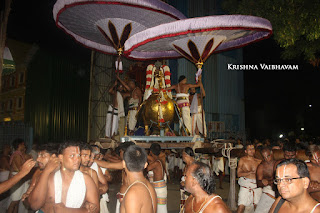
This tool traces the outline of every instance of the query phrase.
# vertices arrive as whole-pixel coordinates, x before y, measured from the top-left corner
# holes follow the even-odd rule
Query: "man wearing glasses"
[[[281,213],[298,212],[319,213],[320,211],[319,203],[312,198],[309,194],[307,190],[310,182],[309,175],[308,167],[303,161],[296,159],[288,159],[281,162],[277,165],[275,179],[274,183],[276,184],[280,195],[274,203],[270,209],[269,213]]]

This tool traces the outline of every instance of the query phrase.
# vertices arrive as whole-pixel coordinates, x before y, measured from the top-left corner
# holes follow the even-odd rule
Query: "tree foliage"
[[[238,14],[258,16],[268,19],[271,23],[273,28],[273,37],[276,41],[284,50],[282,53],[282,58],[287,59],[295,59],[303,57],[306,60],[315,66],[319,66],[320,58],[320,0],[225,0],[223,3],[223,8],[231,14]]]

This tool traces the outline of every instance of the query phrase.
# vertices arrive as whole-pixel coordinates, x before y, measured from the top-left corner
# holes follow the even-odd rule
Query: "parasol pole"
[[[124,49],[120,48],[117,50],[118,54],[116,65],[116,75],[119,76],[120,68],[121,57],[123,50]],[[113,106],[112,109],[111,120],[110,137],[112,138],[113,123],[114,111],[114,107],[116,106]],[[112,88],[114,89],[114,95],[113,99],[114,97],[113,103],[115,103],[115,99],[117,98],[117,91],[116,87]],[[119,106],[118,108],[118,117],[119,115]]]
[[[204,135],[205,137],[204,127],[205,123],[204,122],[203,104],[203,93],[200,85],[200,91],[201,101],[200,99],[201,108],[202,124],[203,137]],[[198,77],[202,71],[203,62],[197,62],[196,65],[198,69],[198,71],[196,75],[197,77],[198,79]]]

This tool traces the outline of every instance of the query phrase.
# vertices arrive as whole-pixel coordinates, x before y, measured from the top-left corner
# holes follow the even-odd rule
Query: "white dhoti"
[[[214,157],[212,161],[213,173],[214,171],[217,176],[218,176],[221,171],[223,173],[225,169],[224,162],[224,158],[222,157],[217,157],[219,158]]]
[[[168,165],[168,169],[169,171],[173,171],[174,169],[174,167],[175,155],[170,154],[168,157],[168,161],[169,161]]]
[[[207,132],[206,124],[205,119],[205,115],[203,111],[202,113],[202,108],[203,107],[199,106],[198,107],[197,113],[192,113],[192,134],[195,135],[195,130],[198,129],[200,133],[204,135],[206,138]],[[202,118],[204,119],[204,127],[203,127],[203,123]],[[203,129],[204,128],[204,132],[203,134]],[[203,112],[203,117],[202,115]]]
[[[153,183],[154,174],[153,171],[148,171],[148,174],[147,175],[150,183]]]
[[[0,209],[6,210],[9,204],[10,199],[9,192],[7,191],[8,193],[4,192],[0,198]],[[5,181],[8,180],[9,174],[10,172],[6,170],[2,171],[0,171],[0,183]]]
[[[5,181],[8,180],[9,174],[10,172],[6,170],[4,171],[0,171],[0,183]]]
[[[109,213],[108,207],[107,206],[107,202],[109,202],[109,197],[107,193],[106,193],[104,194],[103,194],[100,200],[100,213]]]
[[[130,131],[134,131],[135,129],[135,128],[137,121],[136,116],[138,111],[137,110],[129,109],[128,116],[128,128]]]
[[[189,94],[182,93],[178,93],[176,94],[178,107],[180,108],[182,116],[182,119],[183,123],[191,135],[192,133],[192,125],[190,113],[189,95]],[[182,126],[181,122],[180,125],[181,126]]]
[[[262,193],[262,189],[261,188],[257,188],[256,180],[254,179],[249,179],[244,177],[240,177],[238,181],[238,183],[240,186],[239,194],[238,199],[238,205],[251,206],[256,205],[259,201]]]
[[[69,208],[81,208],[85,199],[86,191],[86,187],[84,177],[82,172],[78,170],[76,170],[73,177],[68,189],[66,201],[66,205],[65,206]],[[60,170],[59,170],[55,173],[54,178],[55,199],[55,203],[61,203],[62,189],[62,179]]]
[[[152,183],[156,192],[157,196],[157,213],[167,213],[167,187],[164,179],[160,181],[156,181]]]
[[[121,206],[120,199],[122,201],[124,194],[119,192],[116,194],[117,199],[116,208],[116,213],[120,213],[120,204]]]
[[[202,156],[201,154],[200,161],[201,162],[207,164],[210,168],[211,166],[211,159],[209,155],[205,154],[203,154]]]
[[[128,102],[129,104],[129,109],[127,118],[128,128],[130,131],[134,131],[135,129],[135,128],[137,121],[136,117],[139,104],[139,99],[130,98]]]
[[[118,126],[119,120],[118,113],[118,109],[113,107],[112,105],[109,105],[108,110],[106,121],[106,137],[111,137],[117,133],[118,131]]]
[[[19,201],[22,197],[22,195],[26,192],[29,187],[29,181],[24,181],[26,180],[22,179],[10,189],[10,202],[13,201]],[[12,172],[13,175],[15,175],[19,172]]]
[[[273,191],[271,186],[265,186],[262,190],[262,194],[259,203],[257,205],[255,212],[256,213],[268,213],[271,207],[275,200],[275,192]]]

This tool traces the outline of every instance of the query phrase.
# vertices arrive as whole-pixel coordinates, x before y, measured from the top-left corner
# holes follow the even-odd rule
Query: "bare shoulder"
[[[221,198],[218,197],[214,199],[208,206],[205,210],[204,213],[214,212],[219,213],[231,213],[230,209],[229,209],[225,203]]]
[[[95,186],[96,186],[96,185],[92,177],[86,173],[82,172],[83,174],[84,179],[87,190],[88,189],[97,188],[92,186]]]
[[[254,158],[254,159],[259,165],[262,161],[263,160],[256,158]]]
[[[248,157],[244,156],[239,159],[239,163],[242,162],[246,161],[248,159],[246,158]]]
[[[308,162],[305,164],[309,167],[307,168],[312,168],[313,166],[314,165],[310,162]]]
[[[130,200],[132,202],[134,200],[136,201],[134,202],[141,201],[141,197],[147,198],[147,193],[149,194],[147,190],[148,190],[144,185],[140,184],[134,184],[134,185],[130,187],[130,188],[127,192],[125,196],[126,200]]]

